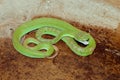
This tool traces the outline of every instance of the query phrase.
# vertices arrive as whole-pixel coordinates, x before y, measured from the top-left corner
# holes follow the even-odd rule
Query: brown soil
[[[12,43],[11,39],[7,38],[1,38],[0,41],[0,80],[120,80],[120,42],[119,44],[120,39],[119,34],[116,32],[115,31],[103,28],[90,26],[85,26],[78,24],[80,23],[70,21],[70,23],[76,27],[77,28],[85,31],[90,33],[95,39],[97,43],[97,46],[93,54],[87,57],[83,57],[75,55],[67,46],[63,41],[60,41],[56,44],[59,49],[59,54],[56,58],[52,59],[33,59],[22,55],[14,49]],[[34,34],[29,33],[28,35],[30,36]]]
[[[106,2],[111,4],[119,8],[120,8],[120,0],[104,0],[102,1],[106,1]]]

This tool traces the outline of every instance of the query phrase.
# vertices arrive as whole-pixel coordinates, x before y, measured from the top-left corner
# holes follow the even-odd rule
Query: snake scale
[[[84,31],[80,30],[76,28],[70,24],[64,21],[57,19],[53,18],[49,18],[43,17],[44,18],[40,18],[29,21],[21,25],[14,31],[13,36],[13,40],[12,38],[14,48],[19,52],[24,55],[33,58],[45,58],[51,56],[53,54],[54,50],[53,44],[56,44],[59,40],[63,40],[74,53],[80,56],[87,56],[93,53],[94,50],[96,46],[96,43],[93,37],[88,33]],[[21,41],[23,36],[28,33],[34,30],[35,30],[36,30],[35,34],[35,38],[30,37],[25,39],[22,43]],[[51,35],[55,37],[52,39],[46,39],[41,36],[46,34]],[[81,43],[87,46],[84,47],[80,46],[77,42]],[[30,42],[31,43],[35,44],[35,46],[29,46]],[[44,50],[46,51],[41,51]]]

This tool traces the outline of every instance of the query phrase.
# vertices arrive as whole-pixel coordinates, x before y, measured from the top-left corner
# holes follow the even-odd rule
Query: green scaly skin
[[[80,56],[87,56],[91,54],[92,54],[96,46],[95,40],[93,38],[90,34],[80,30],[74,27],[68,23],[64,21],[53,18],[38,18],[40,19],[35,19],[27,22],[18,27],[15,31],[13,35],[13,44],[15,49],[22,54],[29,57],[34,58],[43,58],[51,56],[54,51],[53,44],[57,43],[59,40],[63,40],[69,47],[74,53]],[[24,40],[24,41],[22,44],[21,41],[22,37],[29,32],[34,31],[32,30],[37,30],[36,32],[36,36],[35,38],[31,38],[31,37]],[[46,39],[42,38],[42,34],[43,36],[44,34],[48,34],[56,37],[53,39]],[[77,41],[84,44],[88,43],[86,47],[82,47],[78,45],[76,41]],[[37,46],[31,47],[27,45],[31,43],[37,44],[35,45]],[[45,52],[41,51],[39,51],[43,49],[47,50]]]

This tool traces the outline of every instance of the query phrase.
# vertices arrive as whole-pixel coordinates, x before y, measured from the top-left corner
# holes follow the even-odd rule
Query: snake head
[[[76,41],[82,43],[84,45],[88,45],[89,44],[89,40],[91,36],[89,33],[83,33],[85,32],[81,33],[77,33],[75,39]]]

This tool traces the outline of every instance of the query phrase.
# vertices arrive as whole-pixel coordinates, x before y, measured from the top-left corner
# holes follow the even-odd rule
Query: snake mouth
[[[79,41],[75,40],[78,45],[82,47],[87,47],[89,44],[89,39],[85,41]]]
[[[88,41],[79,41],[79,43],[80,43],[87,46],[89,43]]]

